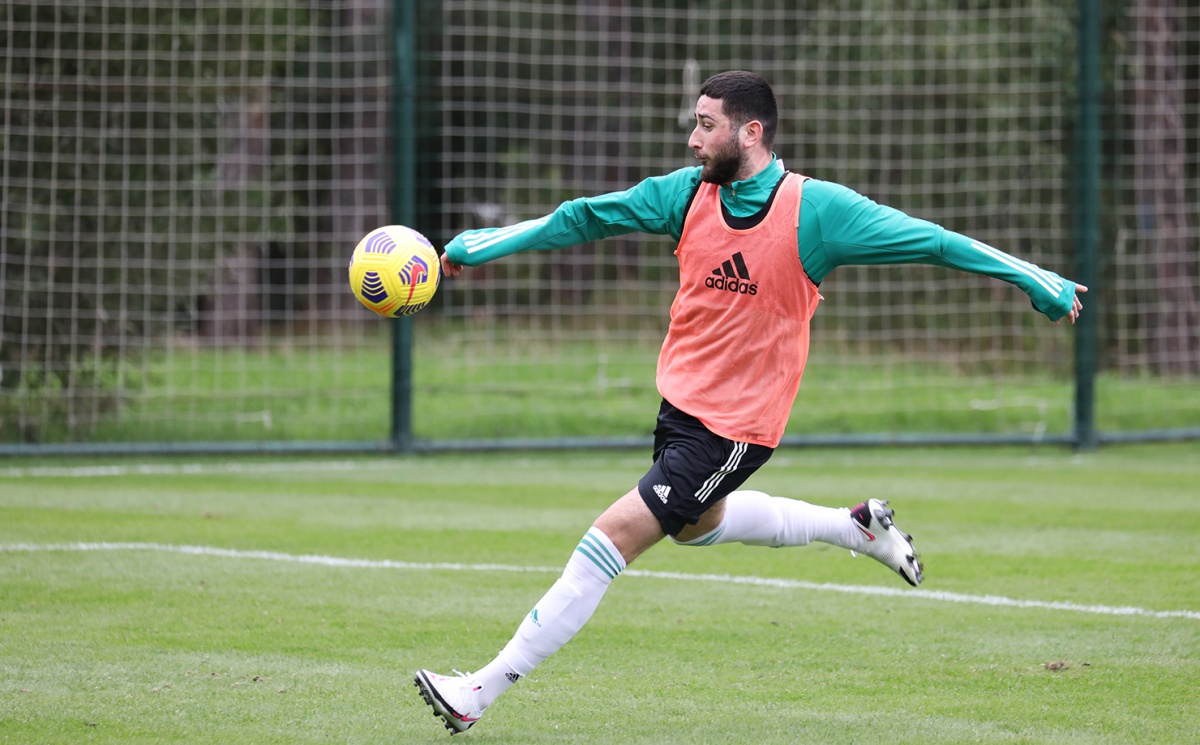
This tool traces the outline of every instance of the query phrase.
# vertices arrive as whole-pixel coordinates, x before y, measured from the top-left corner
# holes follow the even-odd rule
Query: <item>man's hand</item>
[[[1079,315],[1083,307],[1079,295],[1088,291],[1087,287],[1076,283],[1072,309],[1065,317],[1072,324],[1074,324]],[[1062,319],[1059,319],[1056,324],[1060,323]]]
[[[450,261],[447,254],[443,252],[440,258],[442,271],[443,275],[452,277],[456,276],[462,272],[463,265],[454,263]],[[1076,300],[1076,304],[1078,305],[1078,300]]]

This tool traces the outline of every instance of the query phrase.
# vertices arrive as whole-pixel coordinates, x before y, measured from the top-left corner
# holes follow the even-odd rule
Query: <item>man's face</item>
[[[696,124],[688,143],[703,166],[700,178],[707,183],[728,184],[735,180],[747,161],[746,152],[741,146],[741,127],[735,127],[729,118],[724,115],[722,100],[701,96],[695,108]]]

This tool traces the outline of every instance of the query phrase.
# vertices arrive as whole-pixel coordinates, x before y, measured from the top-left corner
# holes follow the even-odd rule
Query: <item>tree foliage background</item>
[[[0,145],[4,162],[0,190],[0,392],[46,392],[74,437],[87,435],[87,419],[118,404],[131,383],[112,360],[154,348],[167,333],[219,344],[251,344],[267,327],[318,323],[349,296],[336,287],[335,257],[361,233],[388,218],[386,126],[377,114],[390,86],[386,0],[253,0],[249,2],[58,2],[9,2],[0,14]],[[420,119],[392,126],[419,139],[420,225],[439,243],[464,228],[545,214],[565,198],[625,188],[640,179],[686,165],[691,87],[721,68],[752,67],[773,81],[787,116],[777,140],[792,169],[847,184],[878,200],[984,239],[1070,275],[1073,265],[1070,225],[1077,3],[1063,0],[889,2],[598,0],[570,3],[532,1],[507,3],[417,3]],[[1200,13],[1183,0],[1104,0],[1103,284],[1088,302],[1101,310],[1104,365],[1124,373],[1200,374],[1200,227]],[[530,314],[605,302],[595,282],[620,282],[668,293],[673,267],[633,238],[482,270],[475,293],[458,293],[447,304],[482,304],[503,284],[507,302]],[[872,312],[827,303],[826,336],[866,344],[921,345],[923,326],[955,329],[984,285],[965,287],[948,299],[919,275],[848,268],[837,275],[841,287],[873,288]],[[951,334],[952,344],[1020,347],[1031,315],[1012,312],[985,337]],[[43,435],[0,413],[2,439],[41,439]]]

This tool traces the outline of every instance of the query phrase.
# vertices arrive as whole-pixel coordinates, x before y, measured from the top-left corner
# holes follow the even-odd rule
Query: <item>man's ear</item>
[[[763,131],[763,125],[757,120],[752,120],[741,127],[742,133],[741,145],[745,149],[750,149],[757,145],[761,142]]]

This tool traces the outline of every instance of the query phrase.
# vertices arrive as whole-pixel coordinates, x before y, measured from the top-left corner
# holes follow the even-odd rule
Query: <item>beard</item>
[[[731,139],[722,149],[714,153],[703,166],[700,179],[705,182],[721,185],[731,183],[741,170],[745,162],[745,156],[743,152],[738,146],[736,139]]]

